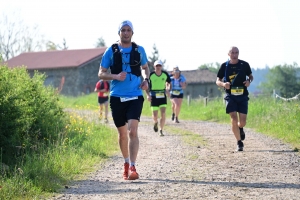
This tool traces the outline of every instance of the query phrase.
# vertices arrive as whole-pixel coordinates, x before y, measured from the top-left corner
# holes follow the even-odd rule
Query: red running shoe
[[[135,166],[131,166],[129,169],[129,173],[128,180],[135,180],[139,178],[139,176],[137,172],[136,171]]]
[[[129,163],[124,163],[124,167],[123,178],[124,180],[128,180],[128,175],[129,167]]]

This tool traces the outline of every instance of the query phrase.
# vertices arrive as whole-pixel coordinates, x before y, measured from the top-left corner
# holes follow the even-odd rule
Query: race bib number
[[[244,87],[232,87],[231,90],[231,94],[233,95],[237,95],[235,96],[239,95],[242,95],[244,92]]]
[[[180,91],[179,90],[175,90],[171,92],[173,93],[171,94],[176,95],[180,95]]]
[[[158,98],[164,98],[165,97],[164,93],[155,93],[155,97]]]
[[[139,98],[136,96],[134,97],[120,97],[120,101],[123,102],[134,100]]]

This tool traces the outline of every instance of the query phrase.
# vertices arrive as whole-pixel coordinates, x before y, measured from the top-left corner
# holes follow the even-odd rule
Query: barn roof
[[[103,55],[107,47],[103,47],[101,48],[86,49],[68,50],[57,50],[53,51],[35,52],[29,52],[23,53],[5,62],[8,67],[27,66],[27,69],[31,70],[40,69],[47,69],[73,67],[78,67]]]

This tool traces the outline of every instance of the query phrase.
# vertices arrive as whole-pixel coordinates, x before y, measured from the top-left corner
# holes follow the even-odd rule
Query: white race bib
[[[120,97],[120,101],[123,102],[129,101],[133,100],[138,99],[138,96],[134,96],[136,97]]]

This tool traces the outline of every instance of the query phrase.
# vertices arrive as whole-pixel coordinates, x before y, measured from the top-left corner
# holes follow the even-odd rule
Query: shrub
[[[11,69],[6,66],[0,66],[0,98],[0,141],[1,151],[0,164],[1,162],[8,164],[14,161],[13,156],[21,156],[26,151],[37,149],[37,145],[46,145],[51,141],[57,140],[58,134],[64,127],[64,113],[62,108],[58,102],[58,95],[53,87],[44,87],[45,75],[35,72],[32,79],[24,66]]]

